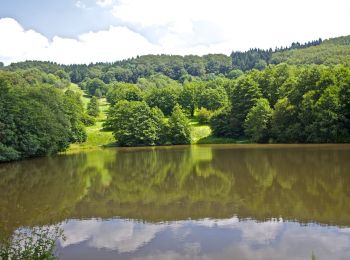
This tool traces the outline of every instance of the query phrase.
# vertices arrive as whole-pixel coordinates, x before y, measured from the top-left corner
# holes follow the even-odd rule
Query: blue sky
[[[110,25],[118,25],[118,21],[113,16],[109,10],[100,6],[93,0],[80,1],[85,4],[85,8],[79,7],[78,1],[72,0],[0,0],[0,17],[11,17],[15,19],[26,29],[33,29],[51,39],[54,35],[65,37],[75,37],[82,33],[90,31],[96,31],[108,29]]]
[[[113,61],[145,54],[193,54],[222,53],[229,54],[233,50],[246,50],[253,47],[270,48],[290,45],[294,41],[304,42],[320,38],[327,38],[350,34],[350,0],[344,0],[220,0],[62,0],[58,1],[48,0],[0,0],[0,60],[7,64],[28,59],[49,60],[61,63],[85,63],[103,61]]]

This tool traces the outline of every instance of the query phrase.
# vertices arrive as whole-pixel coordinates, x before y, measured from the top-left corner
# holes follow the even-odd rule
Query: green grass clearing
[[[104,97],[99,100],[100,112],[96,119],[96,125],[86,127],[87,138],[86,142],[79,144],[71,144],[66,153],[76,152],[82,150],[87,150],[96,149],[111,145],[115,143],[115,139],[111,131],[104,131],[102,125],[105,120],[106,120],[107,116],[107,112],[109,108],[109,104]],[[80,89],[78,90],[74,89],[78,85],[72,84],[73,91],[81,91],[82,95],[82,99],[85,109],[91,98],[83,93]]]

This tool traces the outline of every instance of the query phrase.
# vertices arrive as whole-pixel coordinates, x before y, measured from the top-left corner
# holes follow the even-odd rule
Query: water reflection
[[[215,239],[232,241],[235,251],[242,252],[241,259],[245,257],[243,250],[252,250],[248,245],[259,248],[267,245],[272,250],[273,243],[286,243],[294,237],[307,240],[303,234],[319,239],[323,235],[336,237],[348,242],[348,235],[343,229],[350,226],[350,145],[294,146],[260,146],[219,145],[215,146],[199,146],[111,149],[25,161],[0,165],[0,231],[2,235],[8,236],[19,227],[45,225],[68,221],[64,226],[68,241],[61,244],[65,251],[75,250],[73,245],[84,245],[88,248],[103,248],[125,254],[138,251],[151,241],[163,244],[162,237],[170,243],[178,243],[179,234],[213,234]],[[199,240],[189,240],[185,237],[181,248],[194,252],[203,252],[211,243]],[[181,251],[174,249],[174,244],[164,254]],[[296,223],[316,223],[320,225],[300,226]],[[270,220],[282,219],[291,223]],[[214,226],[206,226],[202,223],[210,223]],[[312,251],[308,250],[308,255],[311,259]],[[185,252],[178,256],[185,257]],[[213,221],[205,219],[218,219]],[[314,244],[320,245],[321,241]]]
[[[333,227],[326,229],[315,224],[302,226],[294,222],[282,222],[282,220],[272,220],[260,223],[253,220],[240,221],[236,216],[230,219],[218,220],[212,220],[208,219],[171,222],[156,224],[143,223],[135,221],[117,219],[105,221],[92,220],[78,221],[71,221],[63,225],[69,239],[61,243],[62,251],[61,259],[91,259],[95,256],[105,259],[234,259],[259,259],[311,259],[312,253],[323,257],[318,259],[350,259],[350,230],[345,228],[337,228]]]

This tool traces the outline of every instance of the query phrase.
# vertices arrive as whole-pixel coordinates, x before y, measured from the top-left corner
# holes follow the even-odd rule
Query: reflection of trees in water
[[[154,221],[212,217],[214,218],[229,217],[236,214],[240,217],[249,217],[260,220],[273,217],[280,217],[302,221],[312,221],[342,225],[350,225],[350,203],[350,174],[349,150],[299,148],[263,149],[228,149],[229,146],[194,146],[190,147],[160,148],[110,149],[82,154],[35,160],[3,165],[0,169],[0,204],[1,210],[0,217],[6,228],[10,230],[22,225],[35,225],[70,218],[110,217],[119,216]]]
[[[334,150],[300,149],[291,148],[287,150],[283,149],[279,150],[272,149],[262,150],[257,150],[254,152],[246,152],[245,159],[250,175],[259,176],[259,165],[262,165],[261,171],[261,176],[268,176],[268,178],[259,177],[255,177],[256,183],[256,191],[252,193],[250,198],[246,199],[244,207],[248,210],[248,214],[258,217],[264,218],[271,217],[281,217],[289,219],[296,219],[300,221],[315,221],[327,223],[350,225],[350,221],[349,217],[350,207],[348,202],[350,197],[349,189],[350,177],[348,173],[350,168],[350,164],[347,159],[350,155],[348,151]],[[273,177],[271,186],[267,189],[263,188],[270,181],[271,175]],[[255,165],[253,172],[251,165]],[[247,193],[242,195],[250,196]]]
[[[86,154],[79,154],[70,156],[59,156],[51,158],[44,158],[24,161],[1,165],[0,170],[0,233],[11,234],[13,230],[20,226],[31,226],[43,224],[48,224],[65,218],[71,215],[74,210],[76,203],[82,199],[86,193],[88,186],[92,183],[90,179],[96,172],[89,165]]]

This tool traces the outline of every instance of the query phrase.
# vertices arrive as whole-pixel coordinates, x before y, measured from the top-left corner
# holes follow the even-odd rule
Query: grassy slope
[[[96,119],[96,123],[94,126],[90,126],[86,127],[87,137],[87,141],[83,143],[79,144],[72,144],[66,152],[73,152],[81,150],[102,148],[102,146],[114,144],[115,140],[111,131],[102,131],[102,125],[106,118],[106,114],[110,104],[107,103],[105,98],[102,99],[99,99],[100,109],[100,114]],[[82,99],[85,109],[91,98],[89,96],[85,95],[83,91],[75,84],[70,84],[72,85],[68,88],[74,91],[78,92],[82,94]]]

